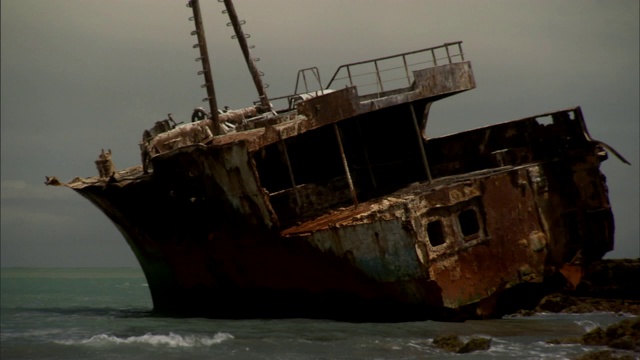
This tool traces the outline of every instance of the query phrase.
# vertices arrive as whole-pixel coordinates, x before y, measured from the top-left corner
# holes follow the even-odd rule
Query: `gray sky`
[[[205,96],[193,45],[191,13],[184,0],[2,0],[1,5],[1,266],[138,266],[120,233],[98,209],[69,189],[43,186],[45,175],[55,175],[61,180],[97,175],[94,163],[101,149],[111,149],[118,169],[139,164],[138,143],[144,130],[171,112],[177,120],[188,120],[191,111]],[[427,133],[434,136],[581,105],[592,137],[612,145],[633,164],[629,167],[612,156],[603,164],[616,221],[616,249],[607,256],[613,258],[640,257],[639,42],[639,2],[635,0],[588,1],[440,0],[238,0],[234,3],[255,50],[270,98],[294,92],[296,70],[317,65],[325,84],[338,65],[462,40],[466,59],[471,60],[478,88],[439,102],[432,107]],[[257,96],[228,22],[221,3],[214,0],[201,0],[219,106],[247,107]]]

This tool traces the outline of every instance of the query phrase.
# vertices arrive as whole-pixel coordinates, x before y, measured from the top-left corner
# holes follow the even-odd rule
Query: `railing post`
[[[379,94],[379,93],[384,91],[383,86],[381,79],[377,61],[374,61],[374,65],[375,67],[377,80],[379,87],[378,96]]]
[[[461,42],[458,42],[459,53],[461,58],[461,61],[464,61],[464,56],[461,46]]]
[[[319,86],[320,92],[320,94],[324,94],[324,90],[323,90],[321,81],[319,71],[318,69],[314,67],[312,70],[312,71],[315,76]],[[317,94],[317,91],[316,92]]]
[[[304,69],[302,73],[303,80],[305,87],[305,93],[309,93],[308,86],[306,78],[306,75]]]
[[[437,66],[437,61],[434,49],[431,49],[432,56],[433,60],[434,66]]]
[[[407,66],[406,56],[404,55],[402,56],[405,70],[408,82],[408,85],[411,86],[411,81],[409,73],[408,64]]]
[[[450,45],[446,44],[448,45],[445,45],[445,49],[447,54],[447,57],[450,65],[452,63],[448,47]]]

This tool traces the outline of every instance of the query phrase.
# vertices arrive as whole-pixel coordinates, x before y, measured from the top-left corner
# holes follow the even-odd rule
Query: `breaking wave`
[[[579,320],[581,321],[576,321],[574,322],[585,330],[585,332],[589,332],[600,326],[600,324],[594,321],[588,320]]]
[[[86,344],[91,345],[114,344],[146,344],[154,346],[181,347],[190,347],[209,346],[222,343],[224,341],[235,338],[231,334],[219,332],[212,337],[195,335],[182,335],[171,333],[167,335],[157,334],[152,334],[148,333],[140,336],[120,337],[113,335],[103,334],[95,335],[88,339],[81,340],[63,341],[59,343],[70,345]]]

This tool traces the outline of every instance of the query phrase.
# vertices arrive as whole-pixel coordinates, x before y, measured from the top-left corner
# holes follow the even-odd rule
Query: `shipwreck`
[[[100,175],[62,183],[51,176],[46,183],[70,187],[98,207],[118,228],[137,258],[149,284],[154,310],[160,314],[222,318],[258,318],[306,317],[348,320],[385,321],[432,319],[452,320],[499,315],[505,308],[505,300],[562,275],[569,286],[579,281],[581,269],[613,248],[614,220],[605,179],[598,166],[611,153],[625,161],[614,149],[590,137],[580,107],[569,108],[435,138],[425,137],[429,109],[435,102],[476,87],[471,64],[466,58],[460,41],[340,66],[325,87],[317,67],[299,70],[294,94],[269,99],[231,0],[223,1],[258,92],[258,100],[243,110],[218,109],[198,0],[188,2],[192,10],[199,50],[209,109],[195,108],[192,118],[177,124],[171,115],[142,133],[140,166],[117,170],[111,161],[111,151],[101,153],[96,163]]]

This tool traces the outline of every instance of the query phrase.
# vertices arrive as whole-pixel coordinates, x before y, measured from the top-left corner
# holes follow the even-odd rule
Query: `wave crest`
[[[600,326],[600,324],[594,321],[588,320],[582,320],[578,321],[574,321],[575,323],[581,327],[587,332],[589,332]]]
[[[73,341],[64,341],[60,343],[69,345],[86,344],[93,344],[97,345],[104,344],[146,344],[156,346],[181,347],[188,347],[209,346],[221,343],[224,341],[235,338],[231,334],[219,332],[212,337],[193,335],[180,335],[171,332],[167,335],[148,333],[140,336],[120,337],[108,334],[101,334],[93,336],[88,339]]]

